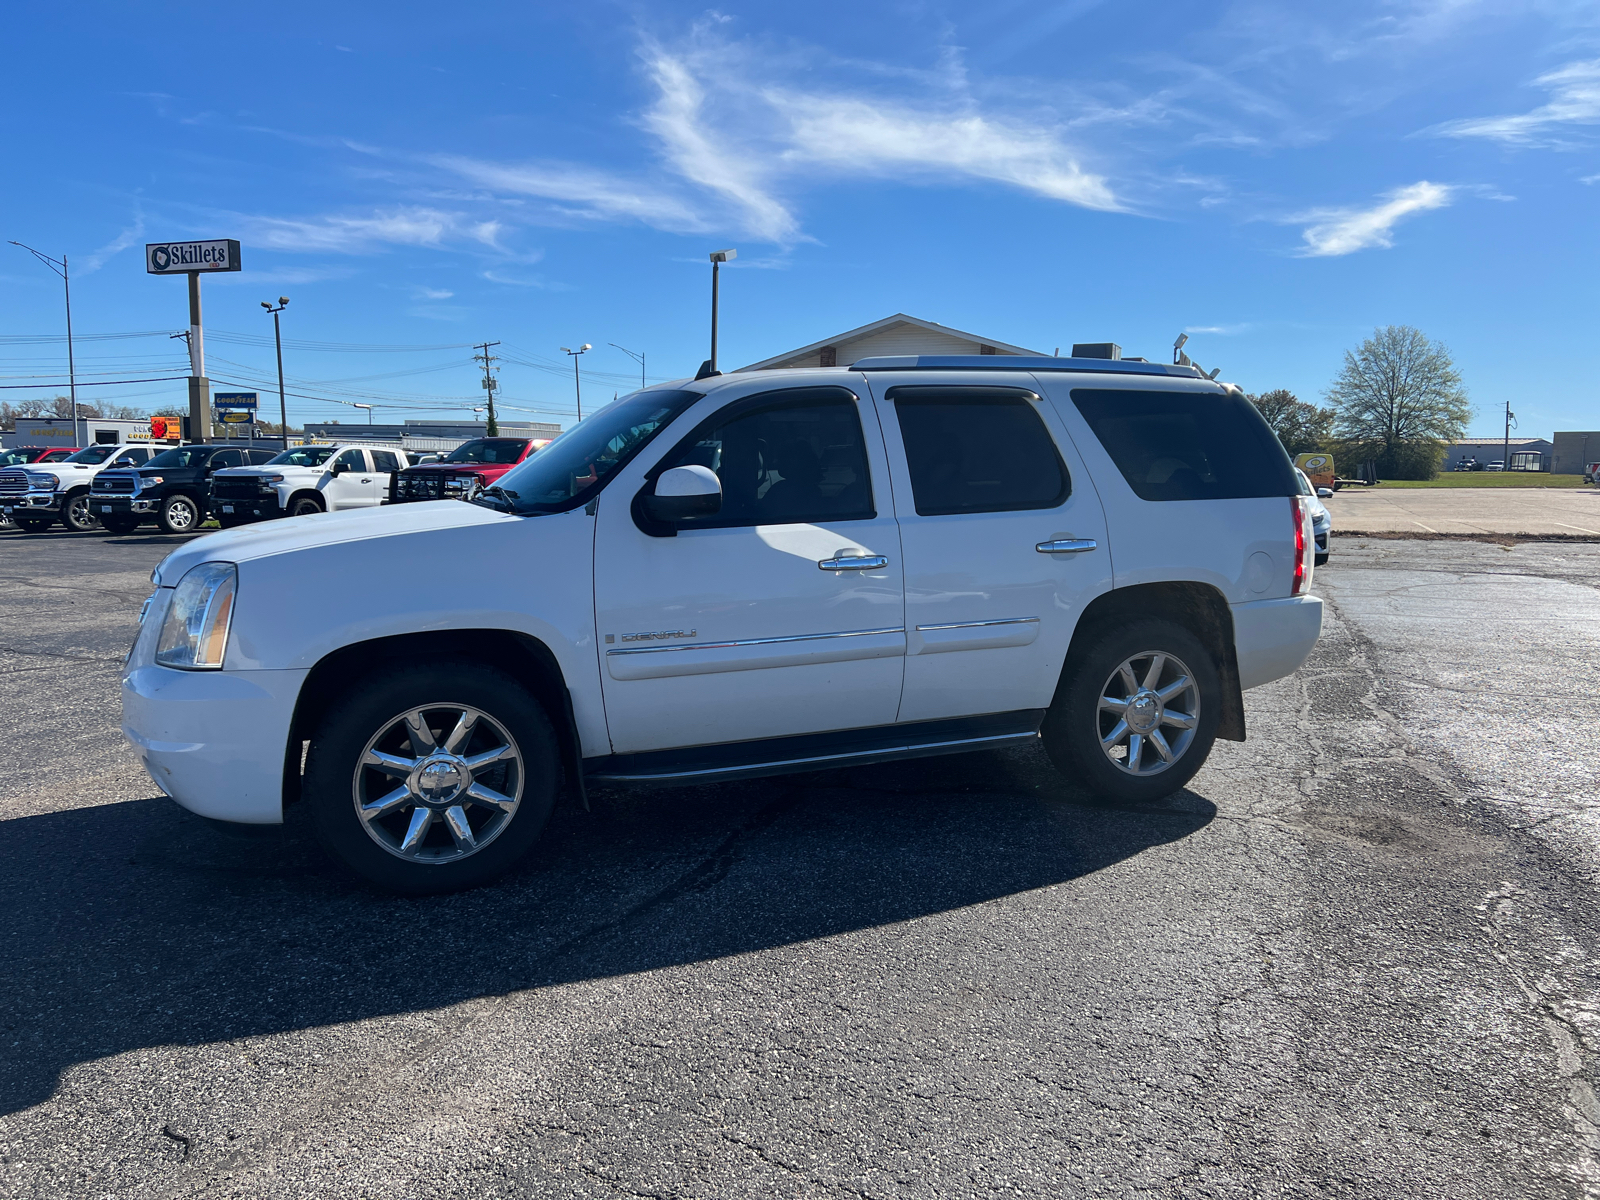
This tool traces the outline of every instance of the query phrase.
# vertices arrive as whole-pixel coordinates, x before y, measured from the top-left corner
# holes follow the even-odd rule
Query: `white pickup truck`
[[[224,469],[213,474],[211,489],[211,514],[224,529],[258,520],[379,506],[385,501],[393,474],[411,465],[407,453],[391,446],[343,443],[332,445],[308,445],[291,448],[259,466]]]
[[[41,533],[58,520],[72,532],[86,532],[98,524],[89,504],[90,484],[103,469],[142,467],[152,455],[151,447],[141,445],[101,444],[80,450],[61,461],[0,469],[0,511],[27,533]]]
[[[1310,518],[1289,458],[1243,393],[1186,367],[1070,358],[870,358],[847,368],[742,372],[639,390],[591,416],[468,503],[437,501],[322,515],[193,540],[163,561],[122,678],[124,728],[157,784],[185,808],[226,822],[280,823],[285,802],[306,803],[323,842],[356,873],[394,891],[427,894],[476,884],[505,869],[535,842],[561,790],[581,796],[586,781],[680,785],[1041,742],[1071,787],[1100,798],[1147,803],[1183,787],[1219,738],[1245,738],[1242,691],[1294,672],[1317,640],[1323,606],[1307,592],[1313,569]]]

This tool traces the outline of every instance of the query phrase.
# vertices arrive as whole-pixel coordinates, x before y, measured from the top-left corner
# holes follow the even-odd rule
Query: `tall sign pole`
[[[188,275],[190,376],[188,382],[191,440],[204,441],[210,436],[210,385],[205,373],[200,288],[200,277],[203,273],[241,270],[240,245],[235,239],[146,244],[147,273],[161,275],[183,274]]]

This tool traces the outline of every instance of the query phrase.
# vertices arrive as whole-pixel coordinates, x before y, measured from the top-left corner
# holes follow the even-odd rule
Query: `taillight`
[[[1303,503],[1303,498],[1297,495],[1290,497],[1294,529],[1295,558],[1291,591],[1291,597],[1302,594],[1310,582],[1311,568],[1310,540],[1307,535],[1308,511]]]

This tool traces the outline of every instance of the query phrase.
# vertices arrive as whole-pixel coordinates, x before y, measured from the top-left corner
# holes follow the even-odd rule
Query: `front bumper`
[[[0,501],[0,512],[9,517],[52,517],[59,517],[61,510],[61,503],[64,493],[59,491],[29,490],[17,496],[8,496]]]
[[[159,502],[150,498],[131,497],[126,494],[103,494],[97,495],[91,492],[90,501],[91,512],[97,519],[106,516],[133,516],[140,517],[151,515],[155,510]]]
[[[285,516],[277,492],[267,494],[244,498],[229,497],[212,499],[210,507],[212,517],[227,516],[231,518],[248,520],[271,519]]]
[[[1247,689],[1290,675],[1302,665],[1314,646],[1320,633],[1323,611],[1323,601],[1311,595],[1291,598],[1250,602],[1233,606],[1234,635],[1241,687]]]

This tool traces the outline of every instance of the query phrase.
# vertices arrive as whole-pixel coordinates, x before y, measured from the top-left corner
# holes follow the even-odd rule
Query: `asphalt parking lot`
[[[1600,877],[1599,546],[1341,539],[1315,587],[1330,603],[1322,643],[1298,676],[1247,694],[1250,741],[1221,744],[1189,789],[1158,807],[1113,810],[1068,802],[1041,753],[1022,750],[680,791],[594,793],[592,811],[565,810],[526,867],[493,887],[444,899],[394,900],[357,887],[323,862],[296,823],[260,839],[227,838],[158,795],[119,736],[116,674],[166,537],[0,534],[0,738],[0,901],[0,1195],[7,1197],[1278,1197],[1582,1197],[1600,1195],[1600,1111],[1590,1079],[1600,1022],[1596,890]]]

